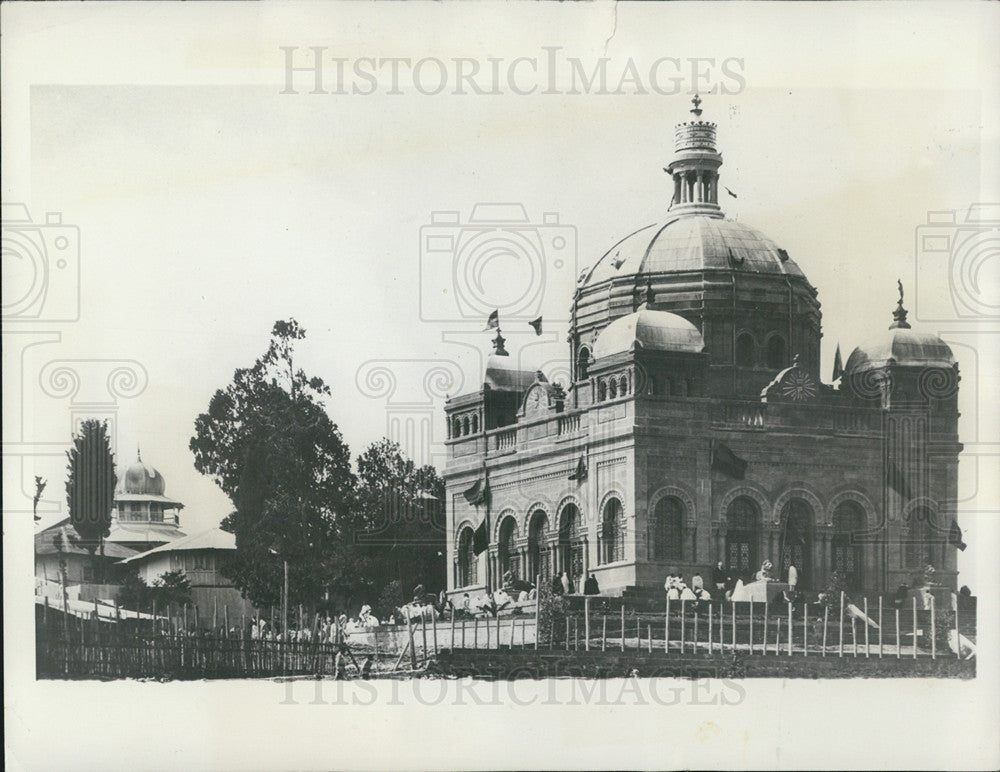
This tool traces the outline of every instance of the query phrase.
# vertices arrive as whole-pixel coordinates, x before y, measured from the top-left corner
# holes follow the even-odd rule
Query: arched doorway
[[[673,496],[666,496],[657,502],[650,524],[650,554],[652,560],[662,562],[683,560],[683,529],[684,507],[680,500]]]
[[[545,512],[539,509],[534,511],[530,520],[528,546],[528,552],[529,566],[532,577],[540,575],[543,580],[552,576],[551,555],[548,545],[548,531],[549,525],[548,518]]]
[[[863,573],[862,550],[857,538],[865,526],[865,515],[860,505],[852,501],[845,501],[836,507],[833,514],[833,535],[831,543],[831,570],[840,573],[844,580],[847,589],[857,591],[863,587]]]
[[[786,579],[789,566],[794,565],[797,569],[799,586],[809,586],[811,574],[813,510],[803,499],[792,499],[783,508],[781,518],[782,525],[780,547],[780,579]]]
[[[735,577],[748,580],[758,567],[758,533],[760,518],[759,510],[754,500],[741,495],[729,505],[726,514],[727,525],[726,536],[726,559],[729,570],[733,572]]]
[[[520,558],[515,545],[518,534],[516,521],[514,517],[508,515],[501,523],[499,532],[498,551],[498,567],[502,578],[509,570],[516,578],[520,578]]]
[[[602,521],[599,552],[602,563],[614,563],[625,559],[624,528],[624,518],[622,504],[617,498],[610,498],[605,506]]]
[[[565,506],[560,513],[559,528],[559,552],[561,565],[568,574],[571,584],[579,590],[582,576],[584,571],[584,538],[578,534],[581,522],[581,516],[578,507],[571,503]]]
[[[474,533],[471,526],[466,526],[461,532],[459,537],[458,548],[457,584],[461,587],[468,587],[476,584],[478,579],[477,573],[478,561],[474,551]]]

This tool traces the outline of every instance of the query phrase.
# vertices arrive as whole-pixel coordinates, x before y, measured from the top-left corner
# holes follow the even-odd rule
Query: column
[[[705,201],[703,171],[699,169],[696,175],[696,201],[701,202]]]

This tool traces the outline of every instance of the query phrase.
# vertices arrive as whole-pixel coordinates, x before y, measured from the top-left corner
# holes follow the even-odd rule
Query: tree
[[[268,350],[249,368],[236,369],[232,383],[212,395],[207,412],[197,417],[190,445],[198,471],[211,476],[232,502],[235,510],[225,521],[236,537],[236,557],[225,570],[246,596],[259,605],[276,603],[280,600],[284,560],[289,562],[290,603],[314,604],[329,587],[338,586],[349,591],[359,577],[349,549],[355,479],[350,467],[350,452],[324,406],[330,391],[323,381],[294,367],[294,344],[305,337],[305,331],[293,320],[275,322]]]
[[[70,521],[79,536],[79,543],[88,550],[95,563],[95,577],[99,572],[95,555],[98,547],[103,558],[104,539],[109,535],[116,482],[115,465],[105,422],[91,419],[82,422],[79,432],[74,436],[72,448],[67,452],[68,462],[68,474],[66,490]]]
[[[357,497],[360,522],[364,529],[356,537],[367,559],[366,564],[371,567],[370,583],[377,592],[395,580],[400,582],[404,593],[409,593],[416,584],[424,584],[428,591],[438,591],[446,585],[444,484],[432,465],[418,467],[405,456],[397,443],[384,439],[371,445],[357,460],[359,481]]]

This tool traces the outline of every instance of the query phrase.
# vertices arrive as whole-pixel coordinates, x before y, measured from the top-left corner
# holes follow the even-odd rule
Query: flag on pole
[[[736,194],[727,187],[724,186],[726,191],[730,196],[734,198],[738,198],[737,194]]]
[[[499,328],[499,314],[498,310],[494,310],[489,316],[486,327],[484,331],[494,328]]]
[[[536,335],[542,335],[542,318],[540,315],[537,319],[528,322],[535,331]]]
[[[569,475],[568,479],[572,480],[581,481],[587,479],[587,467],[584,456],[581,455],[578,461],[575,471]]]
[[[469,504],[477,506],[486,502],[489,492],[488,482],[485,482],[481,477],[469,488],[462,493]]]
[[[486,550],[488,546],[488,537],[485,517],[473,534],[473,553],[477,556]]]
[[[949,543],[953,546],[957,547],[960,551],[964,551],[966,549],[967,545],[962,539],[963,534],[961,529],[958,525],[956,520],[953,519],[951,525],[949,535]]]
[[[740,458],[727,446],[721,442],[713,441],[711,455],[711,468],[737,479],[744,479],[747,463],[744,459]]]

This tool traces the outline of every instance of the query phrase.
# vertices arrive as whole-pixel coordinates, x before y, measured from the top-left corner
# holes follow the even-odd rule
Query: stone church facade
[[[884,329],[854,350],[842,368],[838,352],[832,383],[820,378],[821,311],[817,291],[791,256],[759,231],[725,218],[718,201],[721,155],[716,147],[716,125],[704,120],[696,97],[692,120],[677,125],[674,158],[666,169],[673,182],[673,200],[663,219],[622,239],[581,275],[573,299],[569,335],[571,384],[552,384],[540,373],[518,370],[498,330],[480,389],[446,402],[449,591],[474,595],[495,589],[506,570],[531,581],[567,571],[578,592],[587,573],[595,575],[603,594],[619,595],[631,588],[661,591],[668,572],[706,577],[719,559],[746,580],[768,559],[781,580],[794,563],[802,589],[821,590],[836,570],[853,591],[876,593],[894,589],[933,564],[938,583],[956,587],[955,509],[958,459],[957,412],[958,367],[951,350],[939,337],[910,328],[902,294]]]

